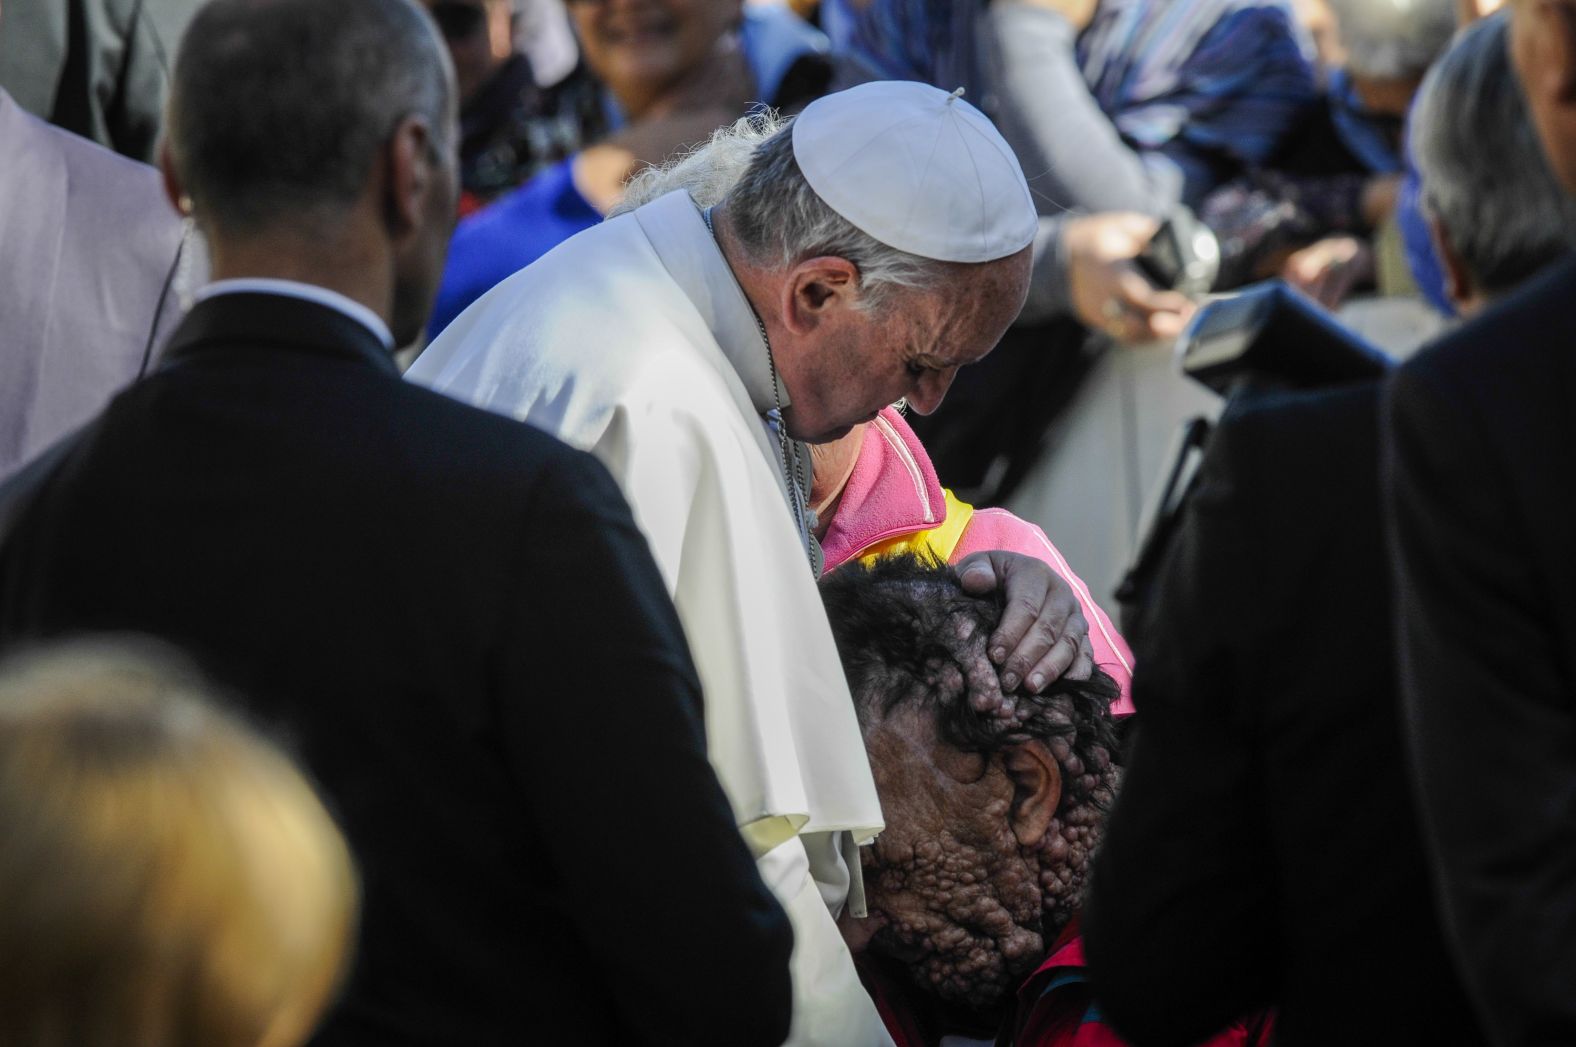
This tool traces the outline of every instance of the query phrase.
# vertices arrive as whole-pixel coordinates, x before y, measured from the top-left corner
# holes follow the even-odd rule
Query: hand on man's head
[[[1003,711],[1011,714],[1007,696],[1021,686],[1036,694],[1062,675],[1072,679],[1088,679],[1095,668],[1086,623],[1074,588],[1044,561],[1003,550],[972,554],[955,565],[963,587],[970,595],[982,595],[1000,589],[1005,603],[1001,620],[987,647],[992,662],[999,669]],[[990,691],[976,686],[973,673],[969,674],[971,695],[977,697]]]

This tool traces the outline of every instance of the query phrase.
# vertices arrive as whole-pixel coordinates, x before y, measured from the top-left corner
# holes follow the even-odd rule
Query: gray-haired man
[[[1572,422],[1576,393],[1576,263],[1558,264],[1402,367],[1388,396],[1389,499],[1405,715],[1424,816],[1450,932],[1466,981],[1497,1045],[1576,1043],[1576,952],[1570,930],[1576,923],[1576,698],[1576,549],[1570,541],[1576,456]],[[1576,1],[1511,0],[1510,55],[1551,170],[1566,191],[1576,195]],[[1472,774],[1489,759],[1494,773]]]
[[[795,921],[794,1044],[884,1043],[885,1034],[832,919],[846,906],[863,915],[855,845],[869,841],[883,824],[864,749],[810,569],[819,559],[808,505],[809,455],[800,442],[833,440],[900,397],[924,414],[939,404],[958,369],[990,352],[1025,300],[1037,218],[1020,168],[996,130],[967,102],[920,84],[868,84],[815,102],[791,125],[743,122],[686,162],[631,186],[626,214],[573,239],[483,297],[447,329],[410,372],[419,381],[537,424],[602,458],[623,486],[675,597],[706,689],[711,756],[766,878]],[[1065,587],[1042,563],[988,553],[960,565],[976,587],[1006,586],[1010,610],[991,643],[1008,692],[1023,680],[1035,691],[1065,669],[1088,670],[1086,626]]]
[[[1470,316],[1576,247],[1576,204],[1555,179],[1548,166],[1509,58],[1509,12],[1501,12],[1469,27],[1423,81],[1411,119],[1413,151],[1422,180],[1423,200],[1446,281],[1446,292],[1461,315]]]

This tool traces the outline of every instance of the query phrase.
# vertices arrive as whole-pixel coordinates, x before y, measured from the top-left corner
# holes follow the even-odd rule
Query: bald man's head
[[[179,49],[170,97],[168,135],[175,169],[200,221],[234,231],[252,231],[282,221],[321,221],[360,198],[378,152],[399,122],[413,115],[425,119],[436,147],[450,149],[453,130],[453,79],[445,49],[428,15],[410,0],[212,0],[192,20]]]

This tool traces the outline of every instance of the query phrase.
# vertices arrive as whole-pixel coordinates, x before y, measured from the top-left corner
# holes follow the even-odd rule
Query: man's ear
[[[158,165],[161,175],[164,192],[169,201],[176,211],[184,217],[190,213],[190,200],[186,195],[175,166],[168,138],[164,138],[160,143],[158,151]]]
[[[1550,7],[1551,18],[1547,19],[1551,32],[1549,46],[1554,47],[1557,57],[1558,82],[1555,86],[1558,100],[1567,105],[1576,105],[1576,5],[1567,0],[1544,0]]]
[[[401,120],[386,143],[383,152],[383,209],[392,235],[398,240],[420,226],[427,209],[427,197],[434,189],[437,177],[434,163],[435,151],[431,129],[425,117],[413,115]]]
[[[793,333],[802,335],[812,330],[837,309],[852,309],[860,294],[858,268],[848,260],[837,256],[821,256],[800,262],[791,269],[783,291],[783,323]]]
[[[1059,806],[1062,789],[1062,777],[1059,765],[1044,743],[1036,740],[1010,746],[1001,754],[1004,769],[1014,786],[1014,795],[1008,819],[1015,837],[1022,848],[1037,848],[1045,838]]]
[[[1459,314],[1462,310],[1463,305],[1472,301],[1478,292],[1469,269],[1456,249],[1447,226],[1442,219],[1432,215],[1428,220],[1431,236],[1445,279],[1445,292]]]

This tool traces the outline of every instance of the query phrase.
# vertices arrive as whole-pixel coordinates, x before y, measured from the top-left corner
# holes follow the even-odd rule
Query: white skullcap
[[[1015,254],[1033,242],[1039,221],[1017,157],[987,117],[960,97],[919,82],[871,82],[814,100],[792,123],[794,157],[812,189],[829,207],[869,236],[894,248],[929,259],[969,263],[989,262]]]

